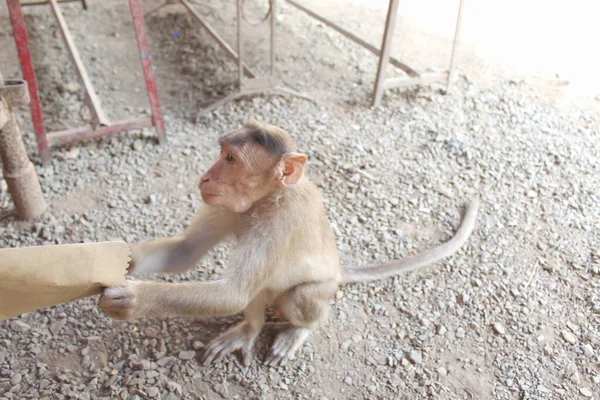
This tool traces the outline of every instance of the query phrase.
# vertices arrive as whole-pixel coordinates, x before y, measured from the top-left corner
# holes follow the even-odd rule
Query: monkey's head
[[[232,132],[220,138],[221,153],[216,161],[200,179],[199,186],[204,202],[209,205],[222,206],[236,213],[242,213],[248,210],[258,201],[279,191],[292,187],[302,178],[305,164],[307,160],[306,155],[295,152],[294,142],[287,132],[275,126],[264,124],[251,120],[240,129]]]

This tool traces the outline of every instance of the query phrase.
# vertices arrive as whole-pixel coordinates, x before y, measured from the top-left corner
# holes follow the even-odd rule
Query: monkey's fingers
[[[250,343],[248,343],[243,346],[241,350],[242,356],[242,364],[247,367],[251,365],[252,363],[252,353],[254,342]]]
[[[276,367],[285,365],[286,362],[288,358],[287,355],[279,354],[274,354],[270,352],[269,353],[269,354],[265,360],[264,364],[268,366]]]
[[[269,352],[265,361],[265,364],[269,366],[276,366],[285,364],[287,360],[293,358],[295,352],[304,342],[308,337],[310,333],[310,330],[300,327],[294,327],[289,329],[281,331],[276,338]]]
[[[208,365],[212,363],[220,363],[224,357],[238,350],[242,350],[242,361],[245,366],[251,365],[251,355],[257,332],[249,332],[243,321],[241,324],[220,335],[208,344],[203,359],[203,364]]]
[[[224,345],[211,347],[205,354],[203,361],[203,365],[208,365],[212,363],[219,363],[228,355],[238,350],[242,349],[243,362],[244,366],[250,365],[251,361],[250,352],[245,344],[237,343],[231,343]]]
[[[113,318],[123,320],[129,320],[133,319],[136,302],[135,290],[131,287],[123,285],[125,286],[115,286],[104,289],[99,301],[99,307],[105,314]]]
[[[135,292],[131,287],[123,285],[124,286],[111,286],[104,289],[103,293],[103,297],[107,299],[126,301],[135,300]]]
[[[239,347],[232,343],[216,343],[214,344],[210,343],[205,353],[203,359],[203,365],[209,365],[213,363],[220,363],[224,357],[233,352],[239,349]]]

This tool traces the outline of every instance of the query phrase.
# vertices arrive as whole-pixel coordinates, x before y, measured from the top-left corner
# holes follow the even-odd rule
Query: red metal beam
[[[44,165],[49,165],[51,158],[50,150],[46,136],[44,120],[41,103],[39,96],[37,83],[31,55],[26,27],[21,5],[19,0],[7,0],[8,7],[16,45],[19,57],[24,80],[27,81],[30,97],[30,108],[39,151]]]
[[[164,122],[161,111],[158,95],[156,81],[152,66],[149,44],[140,0],[129,0],[132,17],[142,65],[144,73],[149,101],[152,112],[152,123],[156,129],[160,144],[166,143],[166,138],[164,130]]]
[[[90,125],[77,128],[73,128],[61,131],[48,133],[48,138],[51,146],[58,146],[80,141],[105,137],[132,130],[140,129],[153,126],[152,117],[148,116],[132,118],[117,121],[107,126],[103,126],[95,129]]]
[[[110,136],[131,130],[155,126],[160,144],[166,141],[164,124],[158,96],[156,81],[152,66],[150,51],[140,0],[130,0],[131,12],[143,70],[150,104],[153,115],[126,119],[96,129],[91,125],[54,132],[46,132],[38,90],[22,8],[20,0],[7,0],[14,35],[24,79],[27,81],[31,100],[31,113],[39,149],[43,164],[47,165],[51,159],[50,146],[58,146],[80,141]],[[85,0],[82,1],[85,9]]]
[[[22,6],[32,6],[47,5],[49,4],[49,0],[44,0],[40,1],[26,1],[21,3]],[[66,3],[77,2],[81,2],[85,10],[87,6],[84,1],[80,0],[57,0],[58,3]]]

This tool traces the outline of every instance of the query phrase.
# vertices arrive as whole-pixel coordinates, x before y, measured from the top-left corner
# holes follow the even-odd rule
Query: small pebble
[[[344,341],[341,346],[342,350],[346,352],[349,348],[352,343],[352,341],[353,340],[349,339],[345,341]]]
[[[447,333],[447,328],[443,325],[438,325],[437,328],[437,334],[442,336],[446,334],[444,333]]]
[[[177,383],[172,381],[168,381],[167,384],[167,389],[172,392],[177,392],[181,393],[182,391],[181,385],[180,385]]]
[[[537,197],[537,193],[533,190],[527,190],[526,192],[526,196],[530,198],[534,198]]]
[[[571,344],[575,344],[577,343],[577,339],[575,335],[569,331],[567,330],[563,330],[561,333],[564,340]]]
[[[31,329],[30,325],[27,324],[20,320],[15,320],[10,323],[10,327],[14,332],[23,333],[27,332]]]
[[[140,139],[138,139],[134,141],[133,145],[133,149],[139,152],[143,151],[144,147],[144,144],[142,140]]]
[[[501,336],[505,334],[506,332],[506,330],[504,326],[500,323],[497,322],[493,324],[493,328],[494,332]]]
[[[583,346],[583,351],[586,356],[590,358],[594,356],[595,354],[595,352],[592,346],[588,343]]]
[[[156,338],[159,334],[160,333],[159,329],[153,326],[149,326],[144,329],[144,335],[149,338]]]
[[[408,355],[408,359],[414,364],[418,365],[422,364],[422,354],[420,351],[416,350],[411,350]]]
[[[188,350],[190,351],[180,351],[178,357],[181,360],[188,360],[193,359],[196,355],[196,351],[192,350]]]
[[[67,159],[75,159],[79,156],[80,152],[79,148],[77,147],[73,147],[67,151],[64,155],[64,158]]]
[[[205,346],[205,344],[201,341],[197,340],[192,343],[192,348],[195,350],[200,350],[204,348]]]
[[[543,385],[538,385],[537,387],[537,391],[541,393],[548,394],[552,391]]]
[[[170,356],[166,356],[157,360],[156,362],[159,366],[163,367],[172,363],[176,360],[174,357]]]
[[[22,379],[22,375],[18,373],[12,377],[10,381],[11,385],[16,385],[20,383]]]

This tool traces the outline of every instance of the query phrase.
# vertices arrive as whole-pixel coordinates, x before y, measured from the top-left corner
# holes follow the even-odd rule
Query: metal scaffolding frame
[[[114,122],[109,121],[103,111],[98,97],[79,54],[58,4],[65,2],[81,2],[84,9],[88,9],[85,0],[52,0],[28,2],[23,3],[19,0],[7,0],[7,3],[23,76],[28,85],[30,98],[31,113],[39,151],[44,165],[50,164],[51,156],[50,147],[96,138],[109,136],[135,129],[140,129],[146,127],[155,127],[160,144],[164,143],[166,139],[163,119],[158,96],[156,81],[152,67],[148,40],[140,0],[129,0],[130,8],[150,105],[152,112],[151,116],[134,117]],[[53,132],[46,132],[45,124],[37,84],[22,6],[50,5],[69,55],[78,75],[79,81],[84,93],[84,101],[91,113],[91,123],[84,126]]]
[[[390,0],[387,13],[385,28],[380,50],[342,27],[300,4],[295,0],[285,0],[291,5],[328,26],[379,57],[379,61],[374,88],[372,99],[372,106],[377,106],[381,104],[384,90],[399,87],[405,87],[430,83],[445,80],[448,87],[453,77],[454,64],[462,19],[464,0],[459,0],[459,6],[449,66],[447,72],[420,73],[406,64],[399,61],[391,56],[392,40],[398,13],[399,0]],[[389,63],[405,72],[409,76],[393,78],[386,78],[386,68]]]

